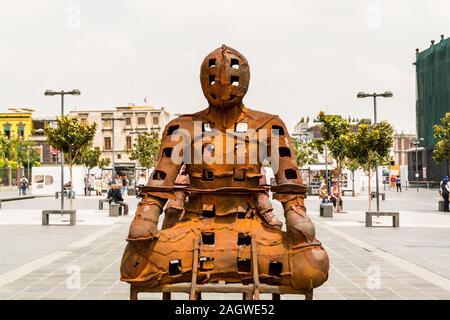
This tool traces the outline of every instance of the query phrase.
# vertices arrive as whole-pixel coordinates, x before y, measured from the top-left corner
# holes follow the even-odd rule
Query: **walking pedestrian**
[[[128,185],[128,180],[126,176],[124,174],[122,177],[122,188],[121,190],[122,196],[126,196],[127,195]]]
[[[398,192],[399,192],[400,189],[400,192],[402,192],[401,183],[401,179],[399,175],[397,175],[396,179],[395,183],[396,182],[397,193]]]
[[[450,200],[449,202],[450,191],[450,187],[449,183],[448,176],[445,176],[441,181],[440,188],[439,192],[444,201],[444,212],[449,212],[449,206]]]
[[[28,179],[26,177],[22,177],[21,180],[20,187],[21,193],[22,195],[26,195],[28,187]]]

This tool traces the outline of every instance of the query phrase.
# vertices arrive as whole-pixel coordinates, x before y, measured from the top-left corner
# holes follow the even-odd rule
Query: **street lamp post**
[[[416,184],[417,192],[419,192],[419,188],[418,181],[419,177],[418,162],[418,146],[420,145],[420,141],[422,141],[425,139],[421,138],[416,138],[418,139],[414,142],[416,157],[416,174],[415,172]]]
[[[27,161],[28,159],[27,163],[28,179],[29,183],[30,181],[30,158],[29,145],[27,148]]]
[[[65,116],[64,115],[64,96],[67,95],[77,95],[77,96],[81,94],[79,90],[78,89],[74,89],[70,91],[62,91],[64,90],[58,91],[46,90],[44,94],[46,96],[51,96],[60,95],[61,97],[61,117]],[[62,150],[60,150],[61,164],[61,211],[65,210],[64,209],[64,154]]]
[[[374,124],[377,124],[377,103],[376,98],[379,97],[391,98],[393,96],[392,92],[388,91],[386,91],[386,92],[378,94],[377,93],[369,94],[368,94],[364,92],[360,92],[357,94],[357,98],[360,98],[373,97],[374,105]],[[379,212],[380,203],[379,200],[379,184],[378,169],[378,165],[376,168],[376,202],[377,212]],[[369,176],[369,180],[370,182],[370,178]]]
[[[325,155],[325,167],[326,169],[325,178],[327,189],[327,194],[329,194],[330,190],[329,182],[328,171],[328,150],[327,145],[326,143],[324,147]]]

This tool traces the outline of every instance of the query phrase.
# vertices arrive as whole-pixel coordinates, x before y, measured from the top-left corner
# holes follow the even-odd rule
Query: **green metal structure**
[[[440,118],[444,117],[446,112],[450,112],[450,38],[448,38],[436,43],[426,50],[417,53],[416,58],[417,101],[416,102],[416,120],[418,136],[424,138],[422,146],[432,149],[435,144],[435,140],[433,136],[433,125],[440,123]]]

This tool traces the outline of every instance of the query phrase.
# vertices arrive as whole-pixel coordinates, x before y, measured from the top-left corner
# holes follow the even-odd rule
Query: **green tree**
[[[106,167],[110,165],[111,161],[111,159],[109,158],[103,158],[99,160],[98,166],[100,169],[104,169]]]
[[[86,150],[90,149],[96,132],[96,123],[91,124],[79,122],[75,117],[62,116],[62,117],[57,118],[57,127],[53,128],[49,123],[45,125],[44,131],[48,139],[48,144],[64,153],[64,157],[66,162],[69,167],[70,176],[69,180],[73,186],[72,178],[73,179],[72,169],[74,164],[80,162],[82,157]],[[70,199],[70,208],[72,208],[72,193]]]
[[[383,121],[374,125],[363,124],[359,124],[357,132],[346,135],[344,141],[347,147],[349,158],[356,161],[368,177],[369,212],[371,210],[371,178],[376,171],[376,168],[381,165],[389,163],[391,159],[390,150],[393,145],[393,128],[387,121]]]
[[[139,161],[140,165],[148,169],[149,169],[155,165],[158,157],[160,146],[160,140],[157,132],[153,132],[149,133],[145,132],[138,136],[137,142],[133,144],[130,159]]]
[[[292,137],[292,141],[293,145],[296,156],[296,160],[299,167],[301,168],[305,165],[307,165],[317,163],[317,154],[318,152],[317,147],[314,142],[302,142],[297,138]]]
[[[450,112],[447,112],[445,116],[441,120],[441,125],[437,124],[433,126],[434,132],[434,136],[436,140],[436,144],[433,153],[433,157],[435,161],[439,163],[445,161],[447,162],[448,175],[450,176]]]
[[[326,144],[331,155],[336,161],[336,169],[338,181],[337,184],[338,188],[337,212],[342,212],[339,204],[341,196],[341,178],[342,172],[345,167],[348,160],[348,155],[346,143],[345,143],[347,135],[351,133],[349,122],[339,115],[326,115],[323,111],[318,114],[318,119],[321,123],[320,130],[323,141]]]

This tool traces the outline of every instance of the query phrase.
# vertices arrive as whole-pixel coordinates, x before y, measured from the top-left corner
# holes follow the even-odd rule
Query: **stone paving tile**
[[[71,253],[36,271],[0,288],[0,298],[9,299],[129,299],[129,285],[119,281],[120,263],[122,253],[126,244],[124,238],[129,225],[124,223],[115,234],[108,234],[84,247],[75,249],[67,247],[63,250]],[[331,264],[329,280],[321,287],[314,290],[314,298],[318,300],[329,299],[392,299],[396,300],[407,299],[450,299],[450,294],[442,289],[400,269],[386,261],[359,247],[317,226],[317,236],[323,243],[330,257]],[[70,275],[67,271],[69,266],[78,266],[80,270],[80,289],[72,290],[67,288],[66,281]],[[367,284],[369,275],[368,268],[377,265],[380,271],[379,289],[370,289]],[[241,299],[241,294],[204,294],[203,299]],[[143,300],[150,299],[161,299],[161,294],[149,293],[140,293],[139,298]],[[303,300],[305,296],[295,295],[285,295],[283,299]],[[187,299],[187,294],[172,294],[172,299]]]

